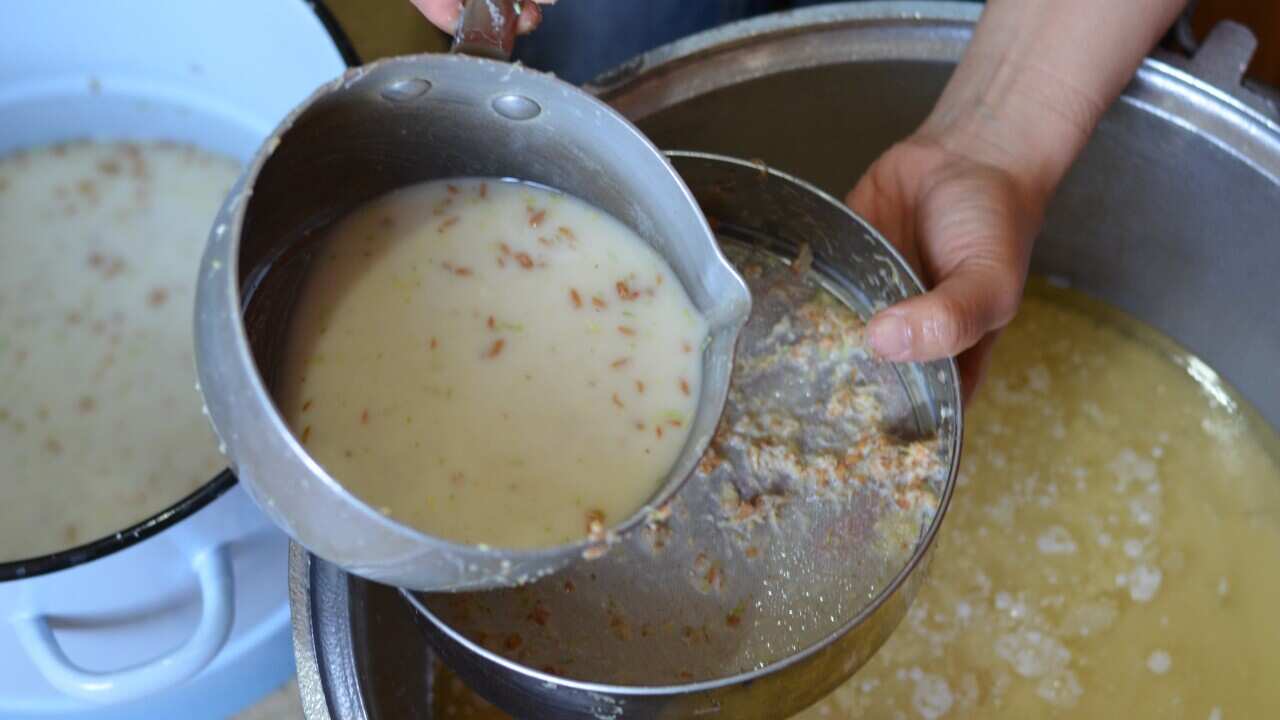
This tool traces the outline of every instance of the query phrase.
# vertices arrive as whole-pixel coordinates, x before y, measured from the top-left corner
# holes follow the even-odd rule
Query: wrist
[[[968,57],[917,134],[951,152],[971,160],[996,167],[1010,175],[1032,207],[1040,210],[1083,147],[1105,108],[1105,103],[1044,69],[1015,62],[1007,57]]]

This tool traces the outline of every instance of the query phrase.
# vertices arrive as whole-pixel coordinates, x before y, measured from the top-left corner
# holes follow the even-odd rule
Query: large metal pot
[[[1246,29],[1229,23],[1214,30],[1191,61],[1159,55],[1148,60],[1104,119],[1052,202],[1032,260],[1032,272],[1051,275],[1128,312],[1175,338],[1237,386],[1273,425],[1280,426],[1280,395],[1274,379],[1280,364],[1280,330],[1269,285],[1280,266],[1280,208],[1280,113],[1273,102],[1241,86],[1241,74],[1256,43]],[[601,79],[596,93],[638,124],[658,146],[757,158],[839,195],[847,191],[879,153],[917,127],[935,101],[966,41],[978,10],[967,4],[884,2],[829,7],[762,18],[701,34],[647,54]]]
[[[1064,182],[1051,207],[1033,261],[1033,271],[1057,277],[1152,324],[1178,340],[1216,368],[1258,406],[1267,421],[1280,427],[1280,397],[1273,380],[1280,363],[1280,331],[1268,282],[1280,267],[1280,242],[1275,229],[1280,188],[1280,117],[1271,101],[1240,86],[1240,73],[1253,49],[1253,39],[1239,26],[1225,25],[1208,37],[1193,60],[1157,56],[1145,63]],[[968,39],[978,10],[968,4],[891,2],[830,6],[761,18],[704,33],[638,58],[600,81],[595,91],[633,120],[662,147],[756,157],[838,194],[847,190],[877,154],[915,128],[931,108]],[[352,579],[296,550],[290,562],[295,644],[307,718],[429,718],[433,658],[413,629],[420,620],[391,589]]]

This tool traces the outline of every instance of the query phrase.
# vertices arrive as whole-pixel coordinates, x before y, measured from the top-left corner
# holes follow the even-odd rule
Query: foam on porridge
[[[1280,577],[1269,571],[1280,559],[1280,438],[1217,382],[1212,371],[1136,321],[1071,291],[1033,282],[1021,313],[996,346],[990,376],[967,414],[963,471],[940,535],[927,582],[900,628],[854,679],[800,718],[1093,718],[1261,718],[1280,706],[1280,687],[1268,680],[1280,672],[1280,619],[1274,611]]]
[[[1080,295],[1033,281],[1022,311],[998,343],[987,382],[968,411],[963,468],[924,586],[903,623],[876,656],[842,687],[798,716],[799,720],[1092,717],[1210,720],[1268,717],[1280,703],[1280,687],[1268,680],[1280,672],[1280,619],[1274,611],[1280,577],[1266,570],[1280,561],[1280,438],[1219,384],[1204,363],[1173,349],[1152,330]],[[440,668],[432,708],[444,718],[500,720],[508,717],[479,698],[448,670]]]

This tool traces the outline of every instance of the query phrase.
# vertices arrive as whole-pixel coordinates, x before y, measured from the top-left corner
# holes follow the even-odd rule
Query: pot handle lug
[[[1244,74],[1259,43],[1250,29],[1236,21],[1224,20],[1216,25],[1203,40],[1196,42],[1187,26],[1178,31],[1182,44],[1195,52],[1188,58],[1177,58],[1174,63],[1200,80],[1225,93],[1273,122],[1280,123],[1280,92],[1245,79]]]
[[[191,564],[200,585],[201,615],[195,631],[183,645],[163,656],[147,662],[117,671],[95,672],[80,668],[68,658],[53,633],[48,617],[41,615],[15,618],[15,628],[19,640],[49,683],[69,696],[100,704],[114,703],[148,696],[180,683],[201,671],[213,660],[229,636],[234,616],[234,582],[229,549],[224,546],[204,551],[195,556]]]

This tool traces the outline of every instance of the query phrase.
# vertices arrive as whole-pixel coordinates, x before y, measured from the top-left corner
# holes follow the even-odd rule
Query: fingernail
[[[909,328],[903,319],[897,315],[882,315],[873,319],[868,328],[870,345],[875,354],[884,360],[895,361],[903,361],[908,358],[911,347]]]

